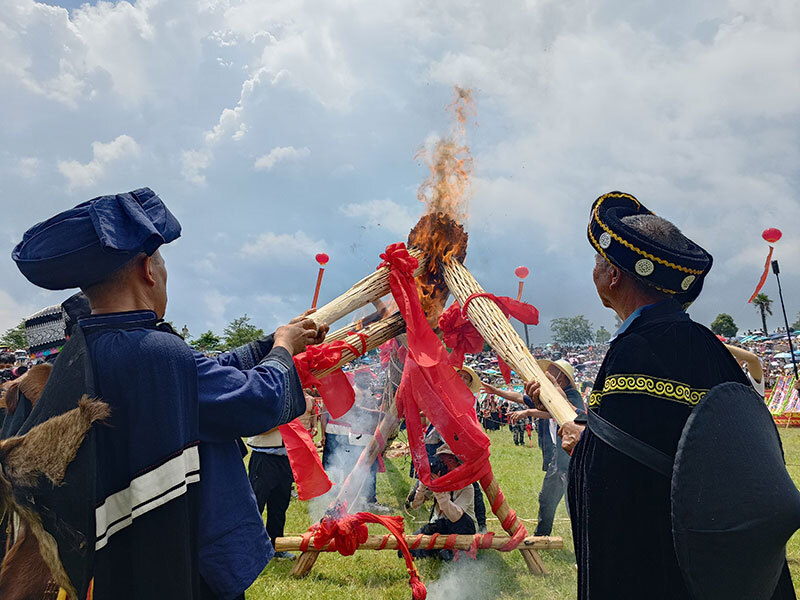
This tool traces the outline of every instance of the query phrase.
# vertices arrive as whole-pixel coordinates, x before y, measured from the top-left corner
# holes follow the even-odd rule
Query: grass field
[[[427,587],[429,599],[464,598],[475,600],[530,598],[545,600],[564,600],[575,598],[576,570],[569,521],[562,501],[558,510],[553,534],[564,537],[565,550],[541,552],[549,574],[542,577],[529,575],[519,552],[501,553],[489,550],[480,552],[477,560],[446,564],[430,559],[416,560]],[[308,578],[298,580],[290,577],[291,561],[273,560],[247,592],[247,600],[295,600],[307,598],[317,600],[381,600],[386,599],[409,600],[410,592],[404,562],[392,551],[361,551],[350,557],[329,553],[322,554]],[[492,440],[492,464],[496,476],[511,505],[525,521],[530,533],[534,530],[538,506],[537,498],[543,477],[540,451],[536,448],[514,446],[509,431],[488,432]],[[409,457],[386,461],[387,472],[378,475],[378,501],[396,508],[396,514],[403,514],[402,506],[411,482],[408,476]],[[788,469],[796,483],[800,483],[800,429],[781,430]],[[287,518],[286,533],[302,533],[310,524],[306,503],[293,500]],[[800,593],[800,532],[791,539],[788,548],[788,557],[796,588]],[[413,532],[428,516],[428,506],[406,517],[406,532]],[[488,528],[501,532],[498,520],[490,518]],[[386,531],[376,527],[373,532],[382,534]]]

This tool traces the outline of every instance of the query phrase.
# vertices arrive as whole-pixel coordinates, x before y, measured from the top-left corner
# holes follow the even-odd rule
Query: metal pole
[[[528,323],[524,324],[525,336],[526,341],[526,345],[530,350],[529,332],[528,327]]]
[[[779,297],[785,322],[786,330],[789,346],[789,351],[790,353],[794,371],[795,380],[798,380],[798,373],[796,360],[794,355],[794,351],[792,342],[791,333],[789,327],[782,291],[779,274],[780,272],[779,265],[777,260],[772,260],[772,269],[776,277],[778,283]]]

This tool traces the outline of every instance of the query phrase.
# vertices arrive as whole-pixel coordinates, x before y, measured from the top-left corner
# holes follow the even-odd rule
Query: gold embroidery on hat
[[[654,266],[651,260],[645,259],[641,259],[635,263],[635,270],[638,275],[643,276],[647,276],[651,275],[654,271]]]
[[[681,288],[685,291],[690,287],[695,280],[696,279],[694,275],[690,275],[683,279],[683,280],[681,284]]]
[[[637,206],[641,206],[637,200],[628,194],[614,194],[610,193],[602,196],[597,200],[593,212],[593,216],[598,225],[614,239],[635,252],[651,260],[663,265],[677,270],[683,272],[696,275],[701,275],[703,271],[681,266],[651,254],[645,251],[640,249],[621,237],[607,226],[599,217],[599,207],[607,197],[624,198],[630,199],[636,202]]]

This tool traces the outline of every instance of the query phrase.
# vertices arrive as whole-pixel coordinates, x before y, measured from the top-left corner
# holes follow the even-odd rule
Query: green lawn
[[[565,550],[541,552],[549,574],[542,577],[529,575],[519,552],[501,553],[489,550],[480,552],[478,560],[447,564],[429,559],[416,561],[427,587],[429,600],[460,597],[478,600],[524,598],[547,600],[567,600],[575,597],[576,574],[569,522],[562,502],[558,510],[553,534],[564,537]],[[316,600],[371,600],[386,599],[409,600],[410,592],[404,562],[392,551],[361,551],[348,558],[331,553],[323,554],[308,577],[298,580],[290,577],[291,562],[283,560],[271,562],[247,593],[247,600],[293,600],[309,598]],[[531,533],[534,529],[537,510],[537,497],[543,477],[540,451],[536,448],[514,446],[509,431],[489,432],[492,442],[492,462],[495,474],[511,505],[526,522]],[[403,514],[402,505],[410,485],[408,475],[409,457],[386,461],[387,472],[378,476],[378,500],[397,509],[395,514]],[[796,482],[800,482],[800,429],[781,430],[789,471]],[[286,533],[302,533],[310,525],[306,503],[293,500],[287,518]],[[796,589],[800,592],[800,534],[795,534],[788,546],[789,563],[794,575]],[[427,516],[427,508],[406,516],[406,530],[411,533]],[[488,529],[501,531],[498,521],[491,518]],[[377,527],[372,531],[383,534],[385,530]]]

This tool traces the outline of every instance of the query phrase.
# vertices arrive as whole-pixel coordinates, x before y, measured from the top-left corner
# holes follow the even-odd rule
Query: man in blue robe
[[[165,323],[167,269],[158,248],[180,236],[180,224],[152,190],[144,188],[129,193],[95,198],[30,228],[12,254],[23,274],[34,284],[49,289],[81,288],[90,300],[92,315],[83,319],[57,361],[47,389],[19,433],[74,406],[83,393],[104,399],[112,411],[105,425],[94,427],[68,472],[65,486],[42,490],[37,502],[45,525],[58,542],[59,554],[77,594],[84,598],[92,580],[94,598],[240,599],[273,555],[242,460],[241,437],[255,435],[296,418],[305,411],[305,399],[291,356],[322,340],[327,329],[301,316],[268,337],[210,359],[193,350]]]

